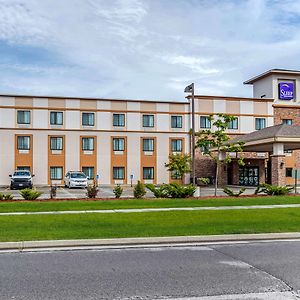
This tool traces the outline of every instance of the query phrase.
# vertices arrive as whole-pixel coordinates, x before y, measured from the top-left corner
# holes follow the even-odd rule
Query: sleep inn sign
[[[294,99],[294,84],[290,82],[283,82],[279,83],[279,99],[284,100],[290,100]]]

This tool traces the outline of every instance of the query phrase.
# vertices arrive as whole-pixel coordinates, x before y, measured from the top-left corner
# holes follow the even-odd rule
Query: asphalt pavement
[[[89,250],[75,251],[0,253],[0,299],[102,299],[203,299],[207,300],[240,299],[299,299],[300,281],[300,241],[277,241],[275,242],[257,242],[238,244],[215,244],[203,246],[162,247],[123,249]]]

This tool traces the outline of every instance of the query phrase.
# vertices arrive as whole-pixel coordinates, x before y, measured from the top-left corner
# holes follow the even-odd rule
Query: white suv
[[[74,187],[86,188],[88,185],[88,178],[83,172],[77,171],[70,171],[66,173],[64,180],[65,187],[71,188]]]

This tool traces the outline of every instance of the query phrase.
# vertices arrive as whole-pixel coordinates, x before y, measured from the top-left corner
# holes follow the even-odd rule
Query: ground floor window
[[[113,167],[113,179],[119,180],[123,180],[125,177],[125,168],[123,167]]]
[[[143,179],[154,179],[154,167],[144,167],[143,170]]]
[[[171,179],[175,179],[176,180],[181,179],[181,177],[178,171],[179,170],[174,170],[172,171],[171,172]]]
[[[63,176],[63,167],[50,167],[50,180],[62,180]]]
[[[23,170],[30,171],[30,166],[17,166],[17,170]]]
[[[88,178],[89,179],[94,179],[94,167],[82,167],[82,171]]]
[[[286,177],[292,177],[293,169],[294,168],[286,168]]]
[[[239,169],[239,183],[240,185],[249,186],[255,186],[259,185],[259,168],[257,167],[244,167]]]

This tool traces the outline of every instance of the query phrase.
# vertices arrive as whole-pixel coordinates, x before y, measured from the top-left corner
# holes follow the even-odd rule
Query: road
[[[297,299],[297,292],[300,288],[300,241],[279,241],[275,242],[259,242],[240,244],[168,247],[120,249],[58,251],[11,253],[0,253],[0,299],[62,299],[66,300],[71,299],[203,299],[207,300],[228,299]]]

